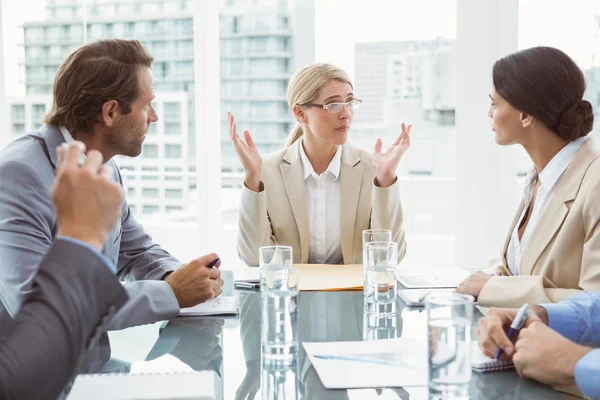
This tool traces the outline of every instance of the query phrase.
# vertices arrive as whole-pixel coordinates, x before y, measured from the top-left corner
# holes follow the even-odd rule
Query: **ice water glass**
[[[365,300],[367,304],[367,312],[388,316],[395,315],[396,311],[396,300],[397,288],[396,279],[397,257],[397,243],[393,242],[385,242],[379,241],[366,243],[365,251],[366,255],[366,291]]]
[[[299,271],[295,268],[278,265],[263,265],[260,269],[261,295],[262,303],[261,336],[263,363],[276,362],[291,362],[298,349],[298,329],[297,325],[299,288],[298,290]]]
[[[468,393],[472,373],[471,368],[471,336],[473,309],[473,296],[454,293],[429,294],[425,301],[428,329],[429,392],[430,398],[439,399],[468,399]]]

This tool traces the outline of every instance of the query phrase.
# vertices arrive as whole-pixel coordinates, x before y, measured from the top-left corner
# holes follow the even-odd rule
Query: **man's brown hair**
[[[140,96],[140,89],[138,79],[138,71],[140,67],[150,67],[154,59],[143,44],[136,40],[108,39],[94,42],[80,47],[69,56],[61,66],[56,76],[53,91],[53,105],[51,111],[45,118],[45,123],[57,126],[63,125],[72,132],[91,132],[101,112],[103,104],[110,100],[116,100],[123,114],[131,113],[131,104]]]

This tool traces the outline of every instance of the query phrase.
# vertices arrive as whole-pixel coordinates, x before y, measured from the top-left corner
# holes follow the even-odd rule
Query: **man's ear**
[[[100,121],[104,126],[113,126],[117,117],[120,112],[119,103],[115,100],[109,100],[103,104],[101,112],[101,116]]]

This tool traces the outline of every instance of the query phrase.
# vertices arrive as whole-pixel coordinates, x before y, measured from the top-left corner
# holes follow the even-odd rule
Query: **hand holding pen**
[[[520,309],[515,318],[511,324],[507,334],[508,339],[512,341],[525,324],[528,314],[528,308],[529,308],[528,304],[524,304]],[[503,352],[501,347],[499,347],[495,355],[494,359],[499,359]]]

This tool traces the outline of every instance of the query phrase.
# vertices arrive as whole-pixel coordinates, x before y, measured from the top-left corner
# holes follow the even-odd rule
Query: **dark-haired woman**
[[[488,114],[491,120],[496,142],[500,145],[521,144],[534,163],[526,177],[522,200],[507,236],[501,257],[493,261],[489,270],[472,275],[461,284],[457,291],[475,296],[481,306],[517,307],[525,303],[535,304],[555,302],[583,291],[600,290],[600,143],[589,134],[593,126],[593,108],[583,97],[586,85],[583,73],[570,57],[558,49],[547,47],[535,47],[509,55],[497,61],[493,68],[493,88],[490,94],[491,105]]]

